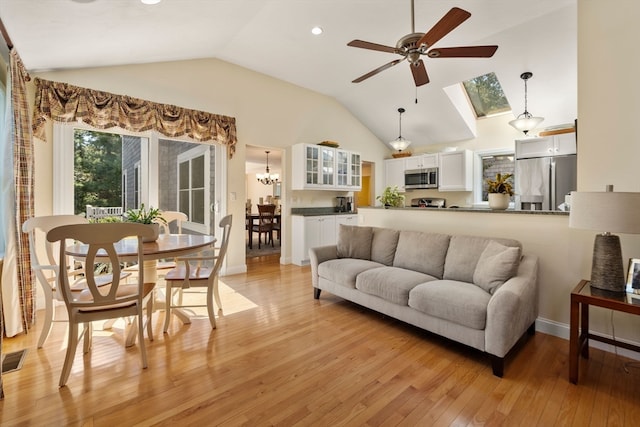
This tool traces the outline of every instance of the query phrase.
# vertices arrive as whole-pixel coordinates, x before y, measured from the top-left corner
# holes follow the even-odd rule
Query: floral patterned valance
[[[229,149],[229,156],[233,157],[237,140],[235,118],[165,104],[161,104],[122,95],[117,95],[106,92],[35,78],[36,96],[33,123],[34,136],[45,141],[45,124],[47,119],[63,122],[81,121],[95,128],[102,129],[117,127],[136,132],[154,130],[168,137],[187,136],[199,142],[213,141],[228,145]]]

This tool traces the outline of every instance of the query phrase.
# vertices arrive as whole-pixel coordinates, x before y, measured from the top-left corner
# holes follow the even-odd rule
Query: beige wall
[[[217,59],[198,60],[40,73],[35,75],[43,78],[111,92],[236,117],[238,141],[237,153],[228,163],[228,211],[236,218],[243,218],[246,198],[245,171],[245,144],[286,149],[295,143],[304,142],[316,143],[325,140],[339,141],[343,148],[363,152],[363,160],[380,163],[388,151],[382,143],[341,105],[331,98]],[[52,144],[36,142],[36,214],[49,214],[52,208]],[[290,191],[290,152],[286,151],[283,157],[284,194],[294,195],[282,201],[285,206],[306,206],[310,204],[332,206],[334,192],[322,192],[309,196]],[[243,221],[234,221],[228,257],[229,271],[241,271],[245,265],[245,245]],[[283,219],[283,259],[290,258],[290,221]],[[229,196],[235,192],[235,201]]]

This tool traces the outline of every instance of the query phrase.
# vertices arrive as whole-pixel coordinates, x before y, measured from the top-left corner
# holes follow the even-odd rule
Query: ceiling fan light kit
[[[360,40],[354,40],[348,43],[348,46],[397,54],[403,57],[385,64],[355,79],[352,83],[358,83],[371,77],[405,60],[409,62],[416,87],[429,83],[429,77],[424,63],[420,56],[425,55],[431,58],[487,58],[493,56],[497,49],[497,45],[442,48],[431,49],[433,45],[470,17],[471,13],[459,8],[455,7],[448,12],[426,33],[415,32],[414,0],[411,0],[411,20],[412,32],[398,40],[395,47],[387,46]]]
[[[527,81],[534,75],[530,72],[525,72],[520,75],[520,78],[524,80],[525,90],[525,97],[524,99],[525,111],[516,118],[516,119],[509,122],[511,126],[527,135],[529,131],[537,127],[545,118],[539,117],[535,117],[527,111]]]

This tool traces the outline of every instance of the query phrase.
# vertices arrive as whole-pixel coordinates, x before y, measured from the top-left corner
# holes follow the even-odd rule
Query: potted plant
[[[159,233],[159,228],[160,222],[167,227],[167,221],[162,216],[161,211],[157,208],[150,207],[147,209],[143,203],[139,209],[129,209],[125,214],[125,218],[127,222],[132,222],[150,225],[155,229],[154,238],[148,238],[150,239],[143,238],[143,242],[148,242],[157,240]]]
[[[392,187],[388,186],[384,190],[382,194],[375,198],[382,203],[386,207],[402,207],[404,203],[404,195],[401,194],[397,186]]]
[[[508,208],[510,197],[514,195],[513,186],[510,180],[514,174],[505,174],[497,173],[495,179],[488,179],[486,180],[488,187],[488,195],[489,205],[491,209],[496,209],[503,210]]]

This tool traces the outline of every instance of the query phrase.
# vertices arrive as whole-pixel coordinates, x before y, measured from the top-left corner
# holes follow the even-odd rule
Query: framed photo
[[[626,291],[632,293],[640,293],[640,258],[630,258],[629,260]]]

